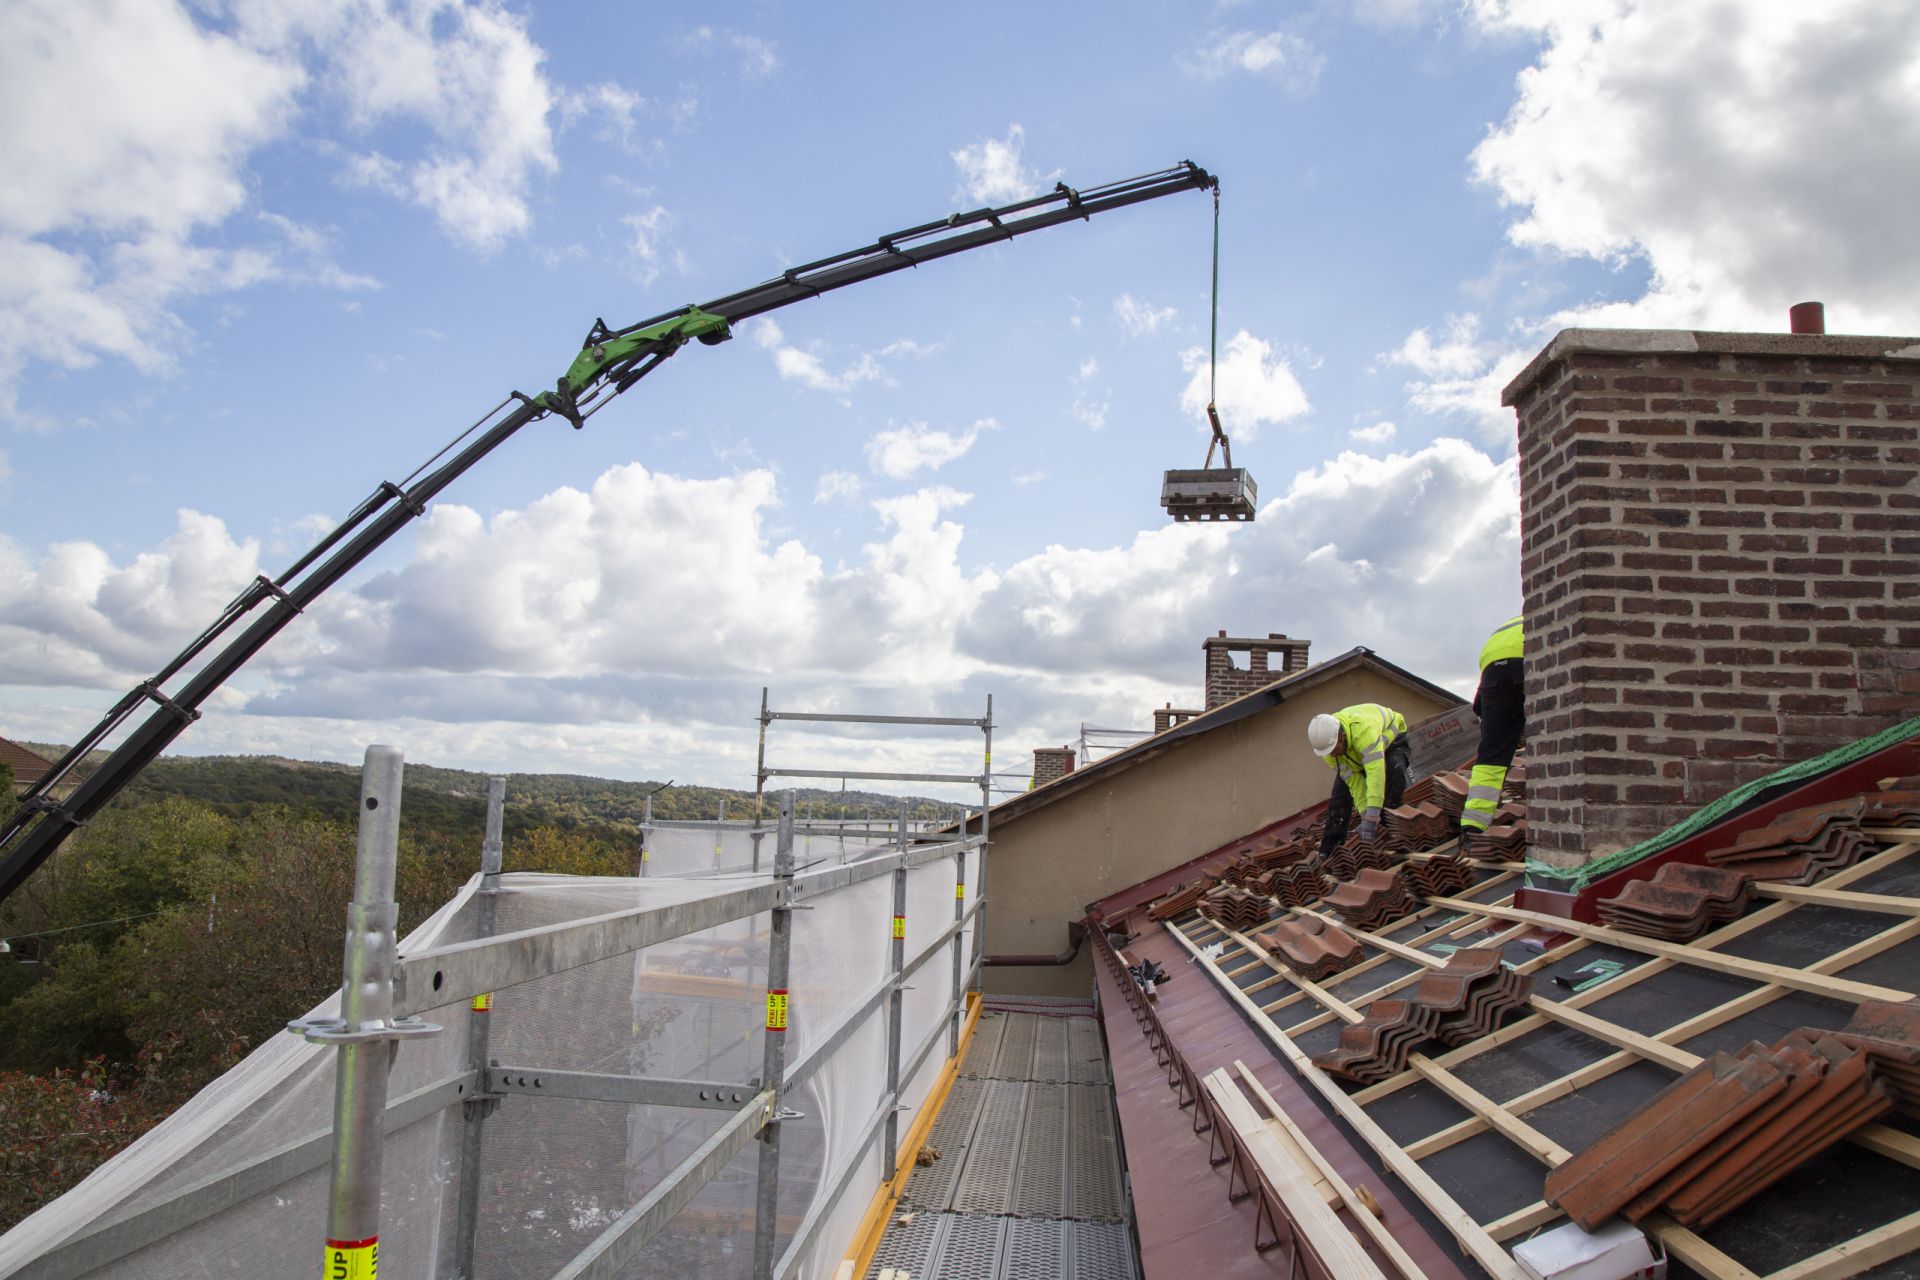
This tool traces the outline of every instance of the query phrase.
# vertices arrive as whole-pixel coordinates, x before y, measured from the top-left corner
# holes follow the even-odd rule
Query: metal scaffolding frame
[[[979,985],[980,947],[963,974],[961,940],[986,906],[983,892],[965,892],[965,855],[977,848],[984,874],[985,831],[930,843],[901,819],[891,850],[839,865],[795,869],[793,793],[780,795],[772,879],[688,902],[624,910],[502,934],[491,933],[500,883],[503,778],[490,785],[474,939],[398,956],[393,893],[402,762],[397,749],[370,746],[363,771],[355,900],[348,906],[341,1017],[298,1019],[288,1029],[337,1050],[334,1125],[182,1187],[153,1204],[64,1241],[15,1272],[13,1280],[74,1280],[323,1166],[332,1169],[326,1243],[328,1274],[372,1275],[378,1249],[381,1157],[385,1136],[458,1104],[464,1113],[450,1280],[471,1278],[486,1121],[506,1095],[678,1107],[727,1112],[727,1121],[555,1274],[552,1280],[614,1280],[734,1157],[759,1140],[753,1277],[780,1280],[793,1275],[879,1139],[888,1177],[897,1165],[899,1095],[945,1038],[953,1056],[968,990]],[[766,912],[771,916],[763,1074],[752,1080],[688,1080],[490,1064],[486,1018],[470,1018],[464,1070],[390,1100],[385,1087],[396,1040],[438,1032],[415,1015],[463,1001],[483,1013],[499,991]],[[804,1056],[786,1061],[791,913],[812,899],[882,876],[893,876],[893,939],[889,969]],[[822,1174],[814,1204],[782,1250],[778,1245],[778,1174],[781,1122],[799,1116],[782,1102],[803,1084],[883,1005],[888,1017],[887,1086],[846,1159]],[[948,857],[954,860],[957,886],[953,922],[911,956],[905,954],[903,923],[907,872]],[[917,971],[944,951],[952,951],[954,980],[946,1007],[919,1045],[901,1046],[903,995]]]

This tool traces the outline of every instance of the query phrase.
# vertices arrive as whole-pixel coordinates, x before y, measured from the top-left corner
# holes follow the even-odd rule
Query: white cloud
[[[1291,92],[1306,93],[1314,87],[1325,65],[1325,58],[1305,39],[1283,31],[1260,32],[1241,30],[1215,34],[1208,43],[1189,54],[1182,61],[1188,69],[1211,80],[1237,73],[1260,75],[1273,80]]]
[[[1409,366],[1426,377],[1459,377],[1484,367],[1490,349],[1478,340],[1479,320],[1474,314],[1449,316],[1439,341],[1424,327],[1414,330],[1398,349],[1384,357],[1391,361]]]
[[[1349,433],[1350,438],[1361,444],[1372,445],[1382,445],[1391,442],[1397,433],[1396,424],[1391,421],[1381,421],[1370,426],[1353,428]]]
[[[809,388],[843,396],[859,385],[870,382],[892,385],[893,381],[878,356],[924,355],[938,349],[905,340],[890,343],[878,353],[861,353],[838,372],[831,371],[817,353],[787,343],[784,331],[772,318],[762,317],[752,323],[751,334],[756,344],[772,354],[778,374],[784,380],[795,381]]]
[[[1473,153],[1474,174],[1517,212],[1509,236],[1520,246],[1607,263],[1644,262],[1652,281],[1640,299],[1564,311],[1552,323],[1784,330],[1786,306],[1807,297],[1828,299],[1836,326],[1855,333],[1911,330],[1920,271],[1919,168],[1887,159],[1920,153],[1920,61],[1910,40],[1888,39],[1888,33],[1920,30],[1920,0],[1838,0],[1814,6],[1775,0],[1744,4],[1640,5],[1617,0],[1570,5],[1475,0],[1471,13],[1485,29],[1543,40],[1541,57],[1519,79],[1519,99]]]
[[[1161,308],[1135,298],[1130,294],[1121,294],[1113,304],[1114,317],[1129,337],[1137,337],[1156,332],[1161,326],[1175,318],[1177,311],[1172,306]]]
[[[1103,430],[1107,424],[1110,402],[1104,398],[1097,401],[1084,397],[1076,397],[1071,410],[1074,417],[1091,431],[1097,432]]]
[[[936,470],[968,453],[982,434],[999,426],[993,418],[977,420],[963,432],[957,434],[931,428],[923,422],[911,422],[899,427],[891,427],[875,434],[867,443],[866,454],[869,465],[876,473],[895,479],[909,478],[919,472]]]
[[[290,0],[232,0],[217,27],[173,0],[97,0],[83,5],[22,0],[0,8],[0,153],[8,156],[8,181],[0,186],[0,413],[18,417],[17,382],[31,363],[80,368],[109,356],[151,372],[165,371],[192,339],[176,308],[186,299],[278,282],[342,289],[373,288],[372,279],[332,262],[331,233],[255,208],[265,238],[250,244],[236,216],[249,206],[248,164],[253,154],[304,129],[322,153],[337,156],[345,180],[384,191],[429,210],[452,239],[485,253],[530,227],[529,185],[556,166],[547,118],[555,102],[524,22],[492,0],[438,0],[396,8],[370,0],[328,5]],[[321,109],[336,108],[361,137],[378,130],[392,153],[342,145],[328,137]]]
[[[626,268],[629,275],[643,287],[652,284],[660,275],[662,254],[667,251],[666,240],[675,224],[674,216],[663,206],[656,204],[644,211],[623,216],[620,221],[630,234],[626,248]]]
[[[1100,365],[1096,358],[1089,356],[1081,362],[1076,371],[1076,377],[1078,381],[1085,382],[1090,380],[1099,373]]]
[[[855,473],[835,470],[823,472],[819,478],[813,502],[817,504],[851,500],[859,496],[865,487],[862,479]]]
[[[956,198],[987,205],[1009,202],[1042,193],[1059,179],[1061,170],[1042,175],[1023,161],[1024,128],[1016,123],[1011,125],[1004,140],[990,138],[966,145],[950,153],[959,173],[959,185],[956,190]]]
[[[691,29],[676,41],[679,50],[684,53],[705,55],[721,49],[733,52],[738,58],[740,75],[747,80],[766,79],[774,74],[781,64],[776,46],[763,38],[730,29],[704,25]]]
[[[1229,339],[1217,369],[1218,398],[1215,404],[1230,438],[1256,440],[1261,424],[1279,424],[1308,412],[1308,398],[1284,356],[1275,355],[1270,344],[1242,329]],[[1181,396],[1182,409],[1205,430],[1205,409],[1209,397],[1210,369],[1207,349],[1195,347],[1181,353],[1182,364],[1191,376]]]
[[[1043,482],[1048,478],[1048,473],[1042,469],[1029,471],[1015,472],[1011,478],[1013,484],[1018,487],[1026,487]]]
[[[962,552],[970,494],[938,486],[872,503],[880,528],[855,563],[829,572],[805,545],[767,532],[780,495],[767,470],[702,481],[616,466],[585,491],[562,489],[490,520],[454,503],[434,505],[397,569],[343,583],[285,632],[217,702],[184,743],[189,750],[271,751],[336,758],[371,739],[404,741],[412,758],[486,767],[516,766],[535,754],[555,766],[632,776],[652,761],[705,782],[748,771],[754,744],[745,724],[771,671],[786,706],[974,714],[989,690],[1015,743],[1057,739],[1080,721],[1139,725],[1152,705],[1192,700],[1199,678],[1195,639],[1220,627],[1308,636],[1322,658],[1363,643],[1422,674],[1468,688],[1487,621],[1511,613],[1519,587],[1514,468],[1452,439],[1380,459],[1350,453],[1279,486],[1253,526],[1162,526],[1115,547],[1051,547],[998,572],[967,567]],[[98,713],[59,708],[54,685],[116,693],[154,669],[258,571],[258,550],[209,517],[183,511],[174,537],[123,565],[89,543],[57,545],[32,559],[13,542],[0,542],[0,684],[33,691],[19,731],[60,741]],[[848,768],[887,752],[937,773],[929,748],[888,738],[846,747]]]

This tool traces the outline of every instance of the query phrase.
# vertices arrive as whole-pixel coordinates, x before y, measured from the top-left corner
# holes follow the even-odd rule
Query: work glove
[[[1360,824],[1359,833],[1362,842],[1370,842],[1374,840],[1377,834],[1379,826],[1378,820],[1364,817]]]

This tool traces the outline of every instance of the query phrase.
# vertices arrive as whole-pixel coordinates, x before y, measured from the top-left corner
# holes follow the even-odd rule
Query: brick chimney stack
[[[1205,660],[1204,705],[1209,710],[1259,689],[1284,675],[1304,669],[1308,664],[1309,641],[1290,639],[1281,633],[1270,633],[1265,639],[1229,637],[1222,629],[1216,636],[1203,641]],[[1236,666],[1231,654],[1247,653],[1248,665],[1244,668]]]
[[[1038,787],[1071,773],[1075,767],[1074,751],[1069,747],[1064,746],[1056,748],[1047,746],[1034,751],[1033,786]]]
[[[1920,715],[1920,338],[1571,329],[1556,336],[1502,394],[1518,415],[1529,720],[1529,829],[1535,854],[1573,866],[1645,839],[1737,785]],[[1816,324],[1810,305],[1793,318],[1797,328]]]

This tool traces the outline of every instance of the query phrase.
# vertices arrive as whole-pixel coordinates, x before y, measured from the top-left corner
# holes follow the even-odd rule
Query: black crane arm
[[[1186,190],[1218,190],[1218,179],[1188,160],[1171,169],[1077,191],[1062,184],[1047,194],[1004,206],[965,212],[881,237],[870,245],[790,269],[757,286],[616,330],[596,320],[576,360],[552,390],[534,398],[515,392],[399,484],[384,482],[300,559],[275,579],[261,576],[241,591],[216,620],[155,676],[132,689],[33,786],[0,828],[0,902],[11,896],[72,832],[112,799],[198,716],[202,704],[299,613],[418,515],[440,491],[523,427],[554,413],[576,426],[692,340],[713,344],[730,338],[732,324],[842,287],[1065,222]],[[75,767],[150,702],[151,710],[100,766],[63,796]],[[227,634],[260,605],[265,609],[231,639]],[[184,671],[186,682],[170,694],[162,687]]]

